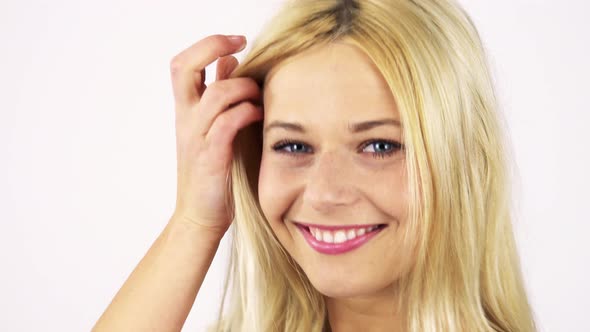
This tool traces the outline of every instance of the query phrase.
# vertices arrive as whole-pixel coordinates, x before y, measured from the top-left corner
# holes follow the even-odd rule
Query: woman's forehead
[[[307,112],[316,116],[336,113],[342,116],[351,116],[359,112],[377,112],[381,116],[397,114],[394,98],[389,87],[376,67],[368,57],[359,49],[354,46],[342,43],[338,43],[315,48],[297,55],[272,69],[267,78],[264,88],[264,96],[265,114],[271,116],[275,113],[286,114],[295,112],[299,116],[304,116]]]

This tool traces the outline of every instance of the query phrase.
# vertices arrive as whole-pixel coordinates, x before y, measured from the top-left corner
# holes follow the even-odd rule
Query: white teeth
[[[347,237],[345,231],[341,230],[340,231],[336,231],[334,234],[334,243],[342,243],[346,241],[347,239]]]
[[[315,235],[314,235],[317,241],[322,241],[322,236],[320,231],[318,230],[316,230],[315,233]]]
[[[309,227],[309,230],[312,236],[318,241],[328,243],[335,243],[339,244],[356,238],[357,237],[362,236],[379,228],[379,225],[369,226],[369,227],[353,229],[345,230],[339,230],[331,231],[318,229],[320,228]]]
[[[347,233],[347,238],[348,240],[352,240],[352,239],[356,238],[356,233],[354,229],[350,229]]]

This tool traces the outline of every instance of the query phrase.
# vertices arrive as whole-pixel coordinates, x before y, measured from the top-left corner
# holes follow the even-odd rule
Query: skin
[[[400,127],[388,125],[355,134],[347,133],[349,123],[387,117],[399,120],[394,99],[376,70],[362,53],[347,45],[335,44],[328,48],[305,53],[278,67],[270,74],[264,98],[266,127],[275,120],[299,122],[306,130],[305,134],[283,129],[272,129],[264,134],[264,149],[260,173],[260,197],[264,212],[281,242],[303,269],[315,287],[325,295],[332,331],[401,331],[404,313],[395,314],[393,306],[396,291],[395,282],[407,267],[399,262],[407,251],[399,245],[401,231],[405,228],[406,184],[403,155],[398,151],[382,159],[372,159],[378,146],[366,143],[368,139],[402,140]],[[213,35],[199,41],[171,59],[171,75],[175,102],[178,178],[176,208],[167,225],[126,281],[95,325],[92,331],[180,331],[192,306],[219,244],[231,221],[231,217],[225,207],[226,176],[231,165],[232,143],[237,131],[263,118],[263,112],[250,101],[258,100],[261,94],[255,81],[248,78],[227,78],[239,62],[231,55],[245,48],[245,38]],[[337,256],[320,255],[309,248],[292,224],[293,220],[329,225],[385,223],[387,227],[371,241],[355,251]],[[271,145],[284,138],[297,139],[306,145],[300,157],[274,151]],[[216,82],[205,86],[205,67],[218,59]]]
[[[386,119],[399,122],[400,118],[394,97],[382,76],[371,61],[360,49],[342,41],[308,50],[276,66],[268,75],[264,88],[264,140],[259,179],[259,199],[263,211],[278,239],[303,270],[315,288],[325,296],[331,325],[334,331],[401,331],[403,313],[395,311],[396,281],[408,271],[408,264],[401,261],[408,249],[400,245],[406,227],[408,199],[404,152],[396,143],[403,144],[402,123],[381,125],[353,134],[349,129],[354,123]],[[388,226],[371,240],[355,250],[340,255],[326,255],[311,249],[294,222],[301,222],[320,225],[363,225],[384,224]],[[297,130],[290,126],[269,126],[278,121],[298,124],[304,130]],[[285,139],[296,142],[276,145]],[[379,152],[391,152],[380,156]]]
[[[247,40],[242,36],[213,35],[200,40],[174,57],[170,64],[171,77],[175,103],[174,107],[177,150],[177,194],[174,212],[164,229],[128,278],[91,331],[125,332],[130,331],[180,331],[190,311],[221,240],[231,222],[231,216],[226,207],[225,199],[227,187],[226,180],[232,158],[232,142],[238,130],[262,119],[263,113],[251,101],[258,100],[261,94],[256,81],[247,78],[228,79],[229,74],[239,64],[233,54],[244,49]],[[205,67],[217,60],[217,73],[215,82],[205,86]]]

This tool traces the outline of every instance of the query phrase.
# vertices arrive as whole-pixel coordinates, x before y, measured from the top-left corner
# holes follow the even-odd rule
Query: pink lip
[[[307,242],[313,249],[321,253],[333,255],[342,254],[353,250],[361,246],[367,242],[385,228],[379,228],[375,230],[342,243],[327,243],[318,241],[310,232],[305,224],[296,223],[297,228],[299,229]],[[319,227],[315,225],[311,226],[326,229],[332,229],[335,227]],[[349,230],[351,228],[367,227],[366,226],[360,226],[348,227]],[[348,229],[339,226],[338,229]]]

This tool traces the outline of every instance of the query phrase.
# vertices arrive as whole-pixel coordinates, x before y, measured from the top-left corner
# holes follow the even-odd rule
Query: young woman
[[[240,65],[232,55],[245,47],[244,37],[215,35],[205,38],[175,57],[170,64],[176,104],[178,180],[177,205],[171,220],[94,327],[94,331],[180,331],[223,235],[232,229],[232,255],[227,288],[232,297],[214,330],[221,331],[536,331],[534,320],[523,284],[511,223],[509,168],[493,86],[481,40],[467,14],[451,0],[300,0],[290,1],[266,27]],[[205,87],[205,67],[219,58],[216,82]]]

